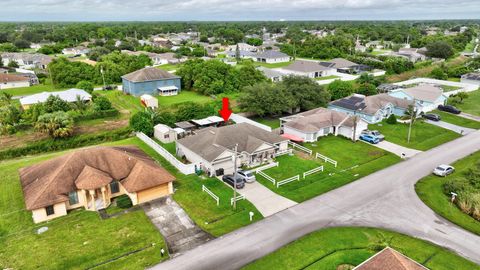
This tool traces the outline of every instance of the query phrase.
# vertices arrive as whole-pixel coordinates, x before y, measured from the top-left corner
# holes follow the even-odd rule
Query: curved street
[[[418,198],[413,185],[420,179],[429,174],[436,165],[443,163],[449,164],[479,150],[480,150],[480,131],[476,131],[450,142],[425,152],[420,153],[408,160],[382,170],[339,188],[287,209],[249,226],[240,229],[187,252],[150,269],[237,269],[276,250],[281,247],[309,233],[326,227],[345,226],[363,226],[385,228],[423,239],[447,248],[472,261],[480,264],[480,237],[457,226],[437,215]]]

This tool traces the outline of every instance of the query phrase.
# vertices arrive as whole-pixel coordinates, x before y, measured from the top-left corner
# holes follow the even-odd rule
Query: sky
[[[134,1],[128,0],[0,0],[0,21],[196,21],[240,21],[263,20],[275,21],[280,20],[418,20],[443,19],[480,19],[480,0],[474,0],[268,0],[138,0]]]

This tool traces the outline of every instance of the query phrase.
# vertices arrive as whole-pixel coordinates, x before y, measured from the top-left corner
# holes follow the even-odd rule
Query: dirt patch
[[[118,129],[127,126],[129,121],[128,119],[123,119],[121,120],[115,120],[105,121],[96,125],[88,126],[84,126],[80,125],[75,127],[74,130],[74,135],[78,135],[82,134],[99,132]]]
[[[370,157],[376,156],[380,156],[384,153],[380,150],[373,150],[368,152],[368,156],[372,156]]]
[[[21,147],[27,145],[27,143],[44,139],[48,139],[48,135],[38,132],[33,131],[31,132],[26,134],[18,135],[17,134],[5,136],[0,136],[0,149],[3,149]]]

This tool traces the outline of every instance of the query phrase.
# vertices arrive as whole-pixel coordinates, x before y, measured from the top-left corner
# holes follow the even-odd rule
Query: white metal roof
[[[92,96],[85,91],[81,89],[72,88],[68,90],[63,91],[49,92],[44,92],[36,94],[30,95],[20,99],[21,105],[27,105],[45,102],[49,96],[54,95],[67,102],[75,102],[79,95],[82,100],[87,101],[91,100]]]
[[[185,130],[181,128],[175,128],[173,129],[177,134],[184,133],[185,133]]]
[[[177,90],[178,90],[178,87],[171,85],[173,86],[168,86],[158,87],[157,89],[161,91]]]
[[[223,118],[216,116],[211,116],[206,118],[193,120],[191,121],[195,123],[198,125],[205,126],[203,125],[208,125],[216,123],[220,123],[220,122],[224,121]]]

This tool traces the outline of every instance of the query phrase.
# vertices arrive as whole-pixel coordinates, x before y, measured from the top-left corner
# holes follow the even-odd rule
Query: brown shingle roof
[[[8,74],[0,73],[0,83],[17,82],[22,81],[29,81],[29,78],[27,77],[11,74]]]
[[[180,78],[164,70],[152,67],[147,67],[122,76],[125,79],[132,82],[138,82],[151,81],[167,79],[176,78]]]
[[[91,190],[97,189],[102,187],[108,184],[113,180],[110,175],[106,173],[92,167],[86,165],[80,174],[75,181],[75,184],[78,189]]]
[[[20,169],[20,179],[27,209],[32,210],[68,200],[68,193],[80,189],[77,184],[83,187],[90,187],[106,182],[106,177],[120,181],[128,192],[134,192],[163,184],[174,180],[174,176],[158,165],[140,149],[134,146],[110,147],[99,146],[76,150],[64,155],[44,162]],[[94,177],[89,180],[89,175]]]
[[[361,264],[354,268],[354,270],[417,270],[429,270],[425,267],[409,258],[395,250],[389,247],[387,247],[367,260]]]

